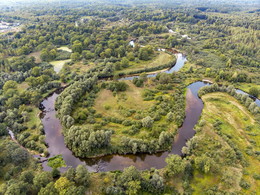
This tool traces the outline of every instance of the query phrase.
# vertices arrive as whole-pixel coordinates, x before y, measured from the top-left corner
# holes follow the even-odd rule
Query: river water
[[[188,86],[186,96],[186,117],[182,126],[180,127],[172,145],[172,151],[162,152],[154,154],[146,154],[124,155],[108,155],[103,157],[88,159],[82,159],[75,157],[71,151],[66,146],[64,142],[64,138],[61,132],[61,125],[59,120],[56,116],[55,105],[55,101],[59,94],[56,92],[44,100],[40,105],[44,108],[41,117],[46,136],[46,143],[49,145],[48,150],[50,154],[50,157],[61,154],[66,162],[67,166],[76,167],[80,164],[86,165],[89,171],[103,171],[122,170],[128,166],[133,165],[141,170],[152,168],[162,168],[166,165],[165,158],[170,154],[175,154],[182,155],[181,149],[185,146],[187,141],[195,135],[194,127],[199,119],[203,108],[203,103],[197,94],[199,89],[204,86],[210,84],[199,81]],[[182,54],[178,54],[176,65],[164,72],[171,73],[180,69],[184,65],[186,58]],[[43,162],[43,166],[44,170],[48,171],[52,169],[47,166],[47,162]],[[132,80],[135,76],[122,78],[120,80]],[[151,74],[147,77],[155,77],[157,74]],[[61,171],[63,171],[67,168],[62,168]]]

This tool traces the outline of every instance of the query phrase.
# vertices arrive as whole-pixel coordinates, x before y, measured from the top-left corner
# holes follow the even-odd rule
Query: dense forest
[[[41,3],[26,2],[17,4],[0,4],[0,161],[0,194],[6,195],[21,194],[131,194],[258,194],[260,183],[259,158],[260,150],[260,108],[258,103],[260,96],[260,21],[259,4],[241,2],[220,2],[212,1],[208,4],[186,1],[173,3],[158,1],[112,1],[88,2],[76,1],[73,5],[70,1]],[[164,167],[159,169],[125,165],[123,170],[115,167],[109,171],[89,170],[85,163],[70,165],[61,152],[53,153],[48,142],[46,121],[43,117],[51,110],[45,110],[43,102],[55,94],[59,95],[51,102],[55,108],[55,116],[60,125],[55,124],[54,129],[63,136],[63,141],[74,157],[86,162],[92,158],[94,163],[98,158],[125,155],[156,155],[159,159],[162,152],[168,152]],[[202,100],[203,108],[194,128],[196,134],[186,141],[185,146],[181,150],[181,155],[171,153],[174,140],[178,139],[179,131],[184,124],[187,113],[196,102],[189,103],[194,92],[187,87],[198,81],[205,81],[212,83],[198,89],[198,97]],[[180,62],[180,54],[187,60],[180,70],[168,71]],[[48,170],[44,168],[47,162]]]

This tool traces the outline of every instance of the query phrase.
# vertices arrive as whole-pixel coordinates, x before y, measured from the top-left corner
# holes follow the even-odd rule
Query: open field
[[[119,70],[121,71],[116,71],[115,74],[125,72],[123,73],[128,74],[130,72],[144,69],[149,68],[157,67],[163,65],[167,64],[174,60],[175,56],[169,54],[164,52],[158,52],[158,55],[153,59],[146,61],[144,61],[140,60],[139,62],[135,62],[133,61],[128,64],[131,65],[123,70],[125,71]]]
[[[97,114],[101,114],[102,118],[107,117],[112,117],[117,118],[122,120],[126,120],[140,122],[144,117],[149,116],[154,117],[155,112],[150,109],[155,106],[158,101],[154,99],[145,102],[143,94],[147,92],[147,89],[143,88],[137,87],[130,81],[124,81],[129,86],[127,90],[123,92],[114,93],[107,89],[103,89],[98,93],[95,101],[94,108]],[[110,122],[103,127],[105,128],[116,130],[116,134],[113,135],[112,139],[115,143],[123,137],[131,128],[131,126],[116,123]],[[167,121],[166,117],[162,116],[159,120],[155,121],[153,126],[159,128],[163,125],[168,132],[175,132],[178,126],[172,122]],[[133,137],[145,139],[151,139],[150,133],[156,133],[143,127],[140,127],[137,134],[129,136]],[[170,94],[163,94],[159,91],[154,97],[162,96],[166,99],[170,99]],[[101,120],[100,118],[97,118],[97,122]],[[153,90],[153,87],[148,88]]]
[[[35,57],[35,62],[37,63],[41,63],[42,61],[40,57],[41,52],[39,50],[38,52],[34,52],[29,54],[28,57]]]
[[[54,71],[57,73],[59,73],[63,67],[66,62],[70,62],[72,60],[69,59],[67,60],[65,60],[53,61],[49,63],[52,64],[54,67]]]
[[[91,68],[95,66],[95,64],[93,63],[85,64],[81,61],[79,62],[77,62],[70,66],[68,67],[72,70],[70,71],[74,71],[80,74],[84,74],[85,73]]]
[[[202,155],[207,151],[211,151],[210,153],[217,155],[218,153],[231,148],[237,148],[242,153],[243,159],[243,163],[240,161],[231,165],[226,158],[220,159],[222,165],[221,169],[221,173],[215,174],[212,173],[203,175],[198,172],[195,172],[194,179],[191,186],[195,189],[195,194],[199,194],[203,193],[202,189],[212,187],[218,184],[220,189],[224,189],[223,184],[221,184],[221,175],[224,174],[224,170],[233,171],[237,176],[236,180],[233,185],[233,190],[235,191],[240,190],[239,182],[241,177],[252,186],[247,190],[242,189],[243,194],[249,194],[257,191],[257,188],[260,184],[259,180],[255,180],[253,177],[254,174],[260,174],[259,168],[259,161],[253,153],[260,150],[259,124],[256,124],[255,120],[251,113],[234,98],[224,93],[216,93],[212,93],[202,96],[204,104],[201,120],[205,122],[201,130],[197,132],[196,137],[199,137],[201,145],[199,151],[195,151],[196,156]],[[212,151],[216,143],[221,145],[222,149],[219,148]],[[216,123],[217,119],[220,125],[217,128]],[[242,166],[246,162],[249,166]],[[227,136],[230,142],[227,142],[226,138]]]
[[[29,113],[29,120],[30,121],[26,122],[26,126],[29,128],[34,128],[35,126],[39,126],[41,123],[41,119],[40,121],[39,115],[41,111],[39,110],[40,109],[34,106],[29,107],[32,109],[32,112]],[[36,132],[39,133],[40,135],[40,132]]]
[[[57,49],[57,50],[61,50],[69,52],[72,52],[72,50],[66,46],[62,46],[58,48]]]
[[[149,108],[155,102],[153,101],[144,101],[142,95],[144,88],[139,88],[134,85],[131,81],[125,81],[129,86],[129,87],[127,91],[118,93],[115,97],[113,94],[110,90],[104,89],[100,91],[96,100],[94,108],[96,109],[98,113],[100,113],[105,116],[113,116],[121,118],[123,116],[120,112],[120,108],[124,107],[128,109],[143,110]]]
[[[235,87],[236,87],[248,93],[249,93],[250,88],[255,87],[257,87],[260,91],[260,86],[254,83],[236,83]],[[259,92],[258,98],[260,98],[260,94]]]

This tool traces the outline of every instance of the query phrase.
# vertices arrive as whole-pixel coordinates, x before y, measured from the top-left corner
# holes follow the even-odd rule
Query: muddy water
[[[41,117],[42,124],[43,124],[46,137],[46,140],[45,140],[48,145],[48,150],[50,154],[50,157],[60,154],[62,154],[63,157],[66,162],[67,165],[70,166],[75,167],[80,164],[86,164],[74,156],[73,156],[72,152],[67,148],[64,142],[64,137],[61,132],[62,127],[61,126],[60,120],[56,117],[55,105],[55,101],[59,94],[59,92],[55,92],[41,103],[41,107],[44,108]],[[44,170],[48,171],[52,169],[51,168],[47,166],[47,162],[43,163]]]

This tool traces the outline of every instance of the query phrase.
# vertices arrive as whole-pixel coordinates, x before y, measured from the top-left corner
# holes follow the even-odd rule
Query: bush
[[[242,178],[239,184],[243,189],[249,189],[250,188],[250,184],[248,183],[243,179]]]
[[[125,82],[121,82],[117,81],[118,82],[113,82],[109,83],[108,87],[107,85],[107,89],[108,89],[113,92],[126,91],[128,87],[128,86]]]
[[[149,116],[148,116],[142,119],[142,126],[147,128],[151,128],[153,125],[154,120]]]
[[[249,94],[255,97],[258,97],[259,93],[259,89],[257,87],[253,87],[249,89]]]

